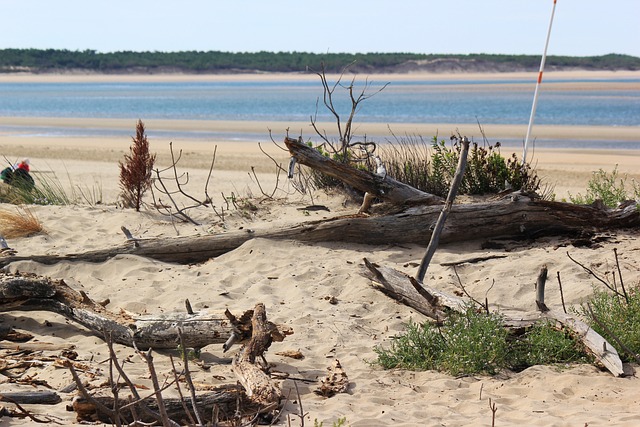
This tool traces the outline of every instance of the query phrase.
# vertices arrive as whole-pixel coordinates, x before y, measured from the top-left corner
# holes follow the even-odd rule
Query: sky
[[[448,54],[467,54],[472,53],[540,55],[543,51],[554,0],[326,0],[320,1],[286,0],[27,0],[0,0],[0,48],[25,48],[83,50],[88,49],[100,52],[131,51],[169,51],[286,52],[343,53],[396,52]],[[549,55],[587,56],[617,53],[640,57],[640,0],[557,0],[556,8],[548,51]]]

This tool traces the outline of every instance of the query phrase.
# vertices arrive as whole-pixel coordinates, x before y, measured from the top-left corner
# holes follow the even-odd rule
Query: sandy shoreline
[[[64,74],[0,73],[0,82],[98,82],[103,81],[124,82],[128,81],[135,82],[147,81],[152,82],[214,81],[304,80],[317,81],[318,77],[312,73],[258,73],[236,74],[131,74],[80,74],[76,73]],[[538,74],[537,72],[476,73],[430,73],[420,72],[401,74],[369,74],[371,80],[467,80],[488,80],[492,79],[511,80],[521,80],[531,79],[535,84]],[[547,71],[543,74],[545,79],[560,79],[564,80],[587,79],[594,79],[598,80],[614,78],[621,79],[635,79],[640,78],[640,71],[595,71],[575,70],[573,71]],[[333,77],[337,75],[327,75]]]
[[[307,138],[315,136],[309,122],[301,122],[210,120],[191,120],[145,119],[144,122],[148,131],[200,132],[224,133],[244,135],[250,135],[252,140],[268,140],[270,130],[275,134],[284,134],[288,128],[292,136],[301,134]],[[52,127],[66,129],[91,129],[118,130],[131,133],[135,126],[135,119],[73,118],[38,117],[0,117],[0,126],[6,126],[5,130],[0,132],[0,136],[21,135],[21,128]],[[374,135],[380,137],[390,137],[389,128],[397,135],[419,135],[425,138],[430,138],[435,135],[446,137],[456,132],[481,140],[482,135],[477,124],[433,123],[361,123],[354,123],[356,135]],[[635,126],[576,126],[554,125],[534,125],[533,137],[543,139],[603,140],[640,142],[640,129]],[[527,127],[526,123],[520,125],[482,124],[483,131],[492,142],[501,138],[518,138],[523,140]],[[317,127],[331,131],[335,128],[335,123],[319,122]]]
[[[301,135],[314,141],[318,139],[314,135],[309,123],[196,120],[145,120],[152,152],[158,153],[158,164],[168,165],[170,161],[169,148],[171,141],[176,152],[183,151],[183,164],[193,168],[204,169],[209,168],[214,147],[217,151],[216,170],[238,171],[243,175],[253,167],[257,172],[273,172],[271,161],[261,152],[261,148],[282,163],[287,163],[288,154],[278,149],[270,140],[269,129],[276,142],[282,142],[288,128],[291,135]],[[105,162],[115,166],[129,148],[136,121],[120,119],[21,117],[0,117],[0,153],[10,160],[26,157],[66,160],[66,173],[73,172],[73,161]],[[640,150],[626,149],[587,149],[539,147],[532,141],[527,155],[546,182],[555,187],[557,196],[561,198],[584,191],[592,173],[601,169],[611,172],[616,166],[621,174],[640,180]],[[583,141],[616,141],[616,146],[623,147],[628,143],[635,146],[640,137],[638,127],[575,126],[534,126],[534,137],[543,141],[564,140]],[[482,135],[477,125],[441,124],[394,124],[390,127],[396,135],[422,135],[427,141],[435,134],[445,139],[454,131],[482,143]],[[499,141],[501,137],[516,140],[526,133],[526,125],[487,125],[482,127],[490,142]],[[380,135],[374,141],[392,140],[388,125],[381,123],[361,123],[354,131],[359,134]],[[503,144],[502,154],[508,156],[512,153],[522,156],[522,144]],[[58,137],[47,133],[50,128],[58,128],[77,136]],[[210,132],[216,138],[194,137],[192,132]],[[333,123],[320,123],[320,128],[333,130]],[[90,136],[89,130],[97,130],[106,136]],[[232,135],[241,135],[241,139],[233,139]],[[116,132],[123,136],[108,136]],[[594,142],[589,146],[599,145]]]

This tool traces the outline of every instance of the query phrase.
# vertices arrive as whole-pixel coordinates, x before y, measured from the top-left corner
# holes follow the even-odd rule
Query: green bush
[[[525,332],[525,334],[517,339],[512,346],[512,353],[510,357],[510,364],[513,369],[524,368],[531,366],[564,363],[585,363],[591,361],[591,357],[586,354],[581,343],[577,341],[566,331],[556,329],[550,320],[546,322],[538,323]]]
[[[596,289],[589,301],[578,309],[578,314],[582,315],[593,329],[615,346],[616,341],[614,336],[618,338],[633,354],[616,345],[617,349],[622,360],[628,362],[635,360],[634,355],[640,354],[640,288],[636,286],[628,291],[625,296]],[[589,306],[601,324],[595,321],[588,310]]]
[[[452,138],[450,145],[444,140],[433,137],[429,143],[420,137],[409,137],[401,138],[395,137],[395,140],[376,146],[388,176],[422,191],[444,197],[448,192],[459,161],[462,146],[456,138]],[[460,194],[476,195],[497,193],[507,189],[535,192],[540,189],[541,181],[529,164],[522,165],[515,153],[506,159],[499,152],[500,144],[481,146],[474,142],[469,150],[467,168],[459,190]],[[376,167],[371,154],[357,152],[351,148],[346,153],[329,151],[323,144],[315,147],[322,155],[336,161],[349,164],[353,167],[374,172]],[[317,171],[311,171],[312,183],[317,188],[332,188],[341,185],[341,181]],[[313,143],[307,142],[308,146],[313,147]]]
[[[462,146],[456,138],[452,138],[449,144],[444,140],[434,137],[429,144],[421,138],[411,137],[401,138],[395,137],[394,141],[379,146],[381,158],[385,164],[389,176],[420,190],[443,197],[447,195],[459,160]],[[467,159],[467,167],[458,193],[471,195],[492,194],[508,189],[535,192],[539,190],[541,181],[529,164],[522,165],[514,152],[510,158],[504,158],[500,153],[500,142],[493,145],[486,144],[482,146],[476,143],[471,145]]]
[[[579,342],[574,340],[563,331],[556,330],[550,322],[535,325],[518,337],[513,337],[503,325],[503,318],[497,314],[487,314],[470,307],[463,313],[453,313],[439,326],[431,322],[408,324],[404,333],[393,338],[388,348],[377,346],[374,350],[377,355],[376,363],[386,369],[399,368],[413,370],[438,370],[454,375],[482,373],[493,374],[503,368],[518,370],[538,364],[547,364],[585,362],[590,360]]]
[[[632,180],[632,196],[627,190],[627,176],[620,177],[616,165],[610,174],[601,169],[594,173],[592,178],[588,181],[586,194],[584,196],[580,194],[573,196],[569,193],[569,198],[572,203],[584,205],[593,203],[597,200],[601,200],[606,207],[615,208],[618,204],[631,198],[636,200],[640,200],[640,188],[635,181]]]

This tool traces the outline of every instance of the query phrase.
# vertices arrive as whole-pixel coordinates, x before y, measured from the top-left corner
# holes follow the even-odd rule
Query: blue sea
[[[153,119],[287,121],[306,122],[317,112],[318,121],[334,121],[322,104],[323,91],[319,81],[283,80],[273,81],[204,81],[182,82],[100,82],[76,83],[64,82],[46,83],[0,82],[0,117],[35,117]],[[530,114],[535,82],[520,80],[395,80],[379,91],[386,82],[374,77],[367,81],[356,81],[354,93],[357,97],[363,90],[370,98],[361,103],[355,122],[408,123],[497,124],[527,124]],[[541,88],[534,124],[556,125],[639,126],[638,141],[625,143],[624,148],[640,149],[640,79],[619,80],[601,80],[602,88],[596,83],[589,85],[589,89],[554,88],[555,80],[545,80]],[[337,87],[334,94],[337,111],[346,119],[350,109],[350,102],[345,89]],[[98,134],[117,131],[102,129],[66,129],[50,128],[37,130],[61,137],[66,133]],[[614,82],[636,83],[622,90],[607,84]],[[213,138],[222,136],[201,132],[190,137]],[[237,137],[252,139],[251,134]]]

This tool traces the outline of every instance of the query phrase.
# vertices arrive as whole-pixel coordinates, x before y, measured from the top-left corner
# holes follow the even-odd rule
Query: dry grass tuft
[[[41,223],[32,211],[26,207],[17,207],[15,212],[3,209],[0,209],[0,234],[6,238],[12,238],[25,237],[44,232],[45,231]]]

